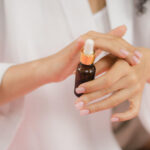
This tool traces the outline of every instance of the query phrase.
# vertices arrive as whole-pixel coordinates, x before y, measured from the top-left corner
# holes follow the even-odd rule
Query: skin
[[[66,79],[67,77],[71,75],[76,68],[76,67],[79,62],[80,51],[83,47],[85,39],[91,38],[95,40],[96,50],[98,53],[100,49],[104,49],[108,51],[121,58],[125,58],[127,61],[131,63],[129,59],[128,60],[129,55],[132,56],[135,55],[133,50],[128,49],[129,54],[128,56],[125,56],[120,53],[119,49],[111,49],[109,44],[107,44],[111,39],[112,37],[116,38],[121,37],[125,34],[126,30],[126,26],[121,26],[111,31],[110,33],[106,34],[97,33],[93,31],[91,31],[83,35],[78,39],[74,41],[66,47],[55,54],[41,59],[30,62],[29,62],[22,64],[15,65],[9,68],[6,72],[3,78],[2,82],[0,86],[0,105],[1,105],[24,95],[45,84],[55,82],[59,82]],[[100,44],[99,41],[101,41],[106,42]],[[116,44],[115,40],[114,42],[114,46]],[[105,40],[100,40],[100,39],[104,39]],[[123,44],[122,47],[124,47]]]
[[[96,13],[101,10],[106,6],[106,4],[105,0],[88,0],[91,8],[91,10],[93,14]]]
[[[112,108],[118,105],[127,100],[128,100],[130,104],[129,108],[130,109],[125,112],[113,114],[111,118],[113,122],[114,121],[125,121],[133,118],[137,116],[138,113],[140,108],[141,98],[145,83],[149,81],[150,81],[150,49],[142,48],[135,48],[137,49],[141,52],[143,56],[141,59],[141,61],[138,65],[134,66],[129,65],[125,60],[121,59],[119,59],[111,55],[106,56],[101,60],[96,63],[96,70],[97,70],[96,74],[98,75],[104,72],[105,72],[105,74],[92,81],[82,84],[78,87],[84,89],[84,93],[81,97],[76,100],[76,106],[80,104],[80,108],[78,107],[76,108],[80,109],[81,114],[86,111],[87,114],[91,114],[100,111]],[[104,96],[108,94],[111,93],[113,94],[109,96],[100,101],[97,102],[93,101]],[[82,103],[83,105],[82,107],[81,105]]]

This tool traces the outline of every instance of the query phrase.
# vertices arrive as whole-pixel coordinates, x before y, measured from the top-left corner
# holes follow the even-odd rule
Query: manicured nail
[[[139,64],[140,62],[139,58],[138,58],[135,56],[133,56],[133,60],[135,64]]]
[[[84,116],[89,114],[89,110],[85,109],[83,110],[81,110],[80,113],[81,116]]]
[[[137,57],[140,58],[142,57],[142,53],[140,53],[140,52],[136,50],[135,52],[134,52]]]
[[[81,110],[79,109],[83,108],[84,103],[83,102],[79,102],[75,104],[76,109]]]
[[[120,52],[121,52],[123,57],[125,57],[129,55],[129,52],[127,50],[123,49],[121,49]]]
[[[120,119],[116,117],[112,117],[111,120],[113,122],[118,122],[119,120]]]
[[[76,91],[78,94],[83,93],[85,92],[85,88],[81,87],[77,88],[76,87]]]

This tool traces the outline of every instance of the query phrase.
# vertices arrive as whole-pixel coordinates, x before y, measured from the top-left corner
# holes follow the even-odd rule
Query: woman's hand
[[[110,33],[106,34],[99,33],[92,31],[89,32],[83,35],[77,40],[76,40],[62,50],[51,57],[52,63],[55,65],[51,68],[54,69],[49,72],[52,73],[53,71],[53,76],[49,75],[50,74],[47,74],[49,79],[50,79],[49,77],[51,76],[51,79],[54,82],[58,82],[63,80],[70,75],[71,75],[76,68],[77,64],[79,63],[79,59],[80,51],[82,48],[84,44],[85,40],[89,39],[89,38],[94,40],[95,42],[95,48],[96,54],[102,50],[109,52],[114,55],[120,58],[124,58],[126,61],[132,65],[135,65],[139,63],[140,62],[141,54],[137,49],[129,44],[124,40],[122,38],[126,31],[126,27],[125,26],[121,26],[111,31]],[[52,65],[47,61],[46,59],[47,65]],[[40,71],[41,73],[41,69],[40,67]]]
[[[84,39],[82,38],[73,42],[59,52],[53,55],[40,59],[22,64],[15,65],[9,68],[6,72],[3,78],[2,82],[0,86],[0,105],[17,98],[22,96],[43,85],[49,83],[54,82],[58,82],[63,80],[73,73],[76,67],[79,62],[79,57],[81,48],[83,47],[85,38],[93,38],[100,34],[101,33],[98,33],[92,36],[88,33],[84,35],[83,34]],[[125,26],[121,26],[108,33],[111,35],[122,37],[126,31],[126,27]]]
[[[133,118],[137,115],[139,111],[142,93],[145,84],[150,78],[150,51],[149,49],[141,48],[137,48],[141,52],[143,56],[141,60],[141,63],[135,66],[130,66],[126,61],[122,59],[118,59],[115,57],[111,55],[105,56],[103,59],[96,63],[97,75],[98,75],[106,71],[106,73],[94,80],[86,83],[81,84],[76,90],[78,93],[84,93],[81,97],[76,100],[76,106],[80,111],[81,115],[85,115],[97,112],[103,110],[112,108],[118,105],[127,100],[131,103],[130,104],[129,110],[125,111],[127,112],[113,114],[111,120],[114,121],[123,121],[128,120]],[[111,93],[113,94],[109,95],[102,100],[97,102],[93,101],[108,94]]]
[[[71,75],[76,68],[77,64],[79,63],[79,59],[80,51],[84,44],[84,40],[91,38],[95,40],[96,46],[96,50],[98,53],[99,49],[101,49],[105,50],[119,57],[124,58],[129,62],[134,60],[130,59],[133,55],[137,55],[135,49],[129,47],[129,46],[130,45],[125,42],[121,44],[123,40],[120,38],[125,34],[126,30],[126,26],[121,26],[108,33],[109,34],[104,34],[93,32],[89,32],[81,36],[79,40],[76,40],[63,49],[59,52],[53,55],[37,60],[29,62],[23,64],[15,65],[9,68],[5,74],[3,78],[2,83],[0,86],[0,104],[2,104],[22,96],[43,85],[48,83],[61,81],[65,79],[70,75]],[[114,45],[113,47],[110,47],[110,43]],[[117,39],[117,45],[114,39]],[[128,51],[124,51],[120,49],[125,49]]]

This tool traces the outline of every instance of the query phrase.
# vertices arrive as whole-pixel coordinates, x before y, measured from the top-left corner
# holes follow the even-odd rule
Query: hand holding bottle
[[[70,75],[71,75],[76,68],[78,63],[79,63],[79,59],[80,51],[84,44],[85,40],[90,38],[94,40],[96,44],[96,51],[100,50],[98,49],[103,49],[119,57],[124,58],[130,63],[136,64],[134,60],[131,58],[135,58],[136,53],[135,48],[131,48],[127,42],[122,42],[125,41],[118,37],[122,37],[125,34],[126,30],[126,26],[121,26],[108,33],[109,34],[104,34],[93,32],[89,32],[81,36],[80,39],[76,40],[63,49],[57,53],[53,55],[40,59],[22,64],[15,65],[9,68],[5,74],[3,78],[2,84],[0,86],[0,94],[1,104],[5,103],[13,99],[20,97],[45,84],[53,82],[57,82],[61,81],[65,79]],[[112,47],[107,43],[112,43],[114,47]],[[126,51],[122,50],[126,48]],[[118,41],[120,43],[117,45]],[[137,56],[136,59],[137,61]]]
[[[100,53],[100,49],[104,48],[104,44],[105,46],[105,50],[114,54],[119,57],[124,58],[130,63],[134,61],[131,60],[127,58],[129,58],[129,56],[122,53],[118,50],[117,52],[115,48],[107,49],[107,48],[109,40],[108,36],[116,38],[122,37],[125,33],[126,32],[126,28],[124,25],[114,29],[107,34],[96,33],[96,32],[91,31],[80,36],[79,38],[68,45],[60,51],[57,53],[49,57],[48,56],[46,60],[44,57],[43,61],[40,66],[39,71],[46,72],[45,74],[48,75],[45,77],[48,82],[49,79],[49,82],[57,82],[61,81],[65,79],[75,71],[78,64],[80,60],[80,53],[83,48],[84,45],[86,40],[88,39],[92,39],[96,45],[95,51]],[[108,38],[102,46],[98,41],[103,41],[101,40],[106,39]],[[131,55],[135,55],[134,52],[125,52]],[[51,71],[49,72],[48,72],[47,68],[51,68],[52,67]],[[43,68],[43,63],[45,63],[45,66],[48,66]],[[122,49],[124,46],[125,45],[122,45]],[[52,66],[51,64],[53,64],[53,68]],[[131,49],[127,50],[130,51],[130,50]],[[132,63],[135,64],[137,63]],[[45,70],[42,69],[47,69]]]
[[[54,75],[53,73],[54,78],[52,78],[54,82],[58,82],[63,80],[74,72],[76,68],[78,63],[79,63],[80,53],[81,49],[82,49],[84,44],[87,39],[91,39],[94,40],[95,45],[94,50],[95,48],[96,53],[102,50],[109,52],[115,56],[125,59],[129,64],[134,65],[138,64],[140,61],[140,57],[143,55],[136,49],[138,48],[134,47],[124,40],[122,38],[126,31],[126,27],[123,25],[111,31],[107,34],[98,33],[93,31],[91,31],[81,36],[79,36],[81,37],[70,44],[62,50],[54,55],[53,54],[53,59],[55,64]]]

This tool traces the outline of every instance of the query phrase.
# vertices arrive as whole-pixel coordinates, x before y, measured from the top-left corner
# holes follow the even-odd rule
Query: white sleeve
[[[141,105],[140,113],[139,114],[139,118],[141,122],[147,131],[150,133],[150,84],[146,84],[144,89],[143,94]]]
[[[3,77],[8,68],[12,66],[13,65],[15,64],[5,63],[0,63],[0,84],[1,84]]]
[[[16,134],[23,117],[24,97],[22,97],[17,100],[18,101],[13,101],[4,105],[1,105],[0,108],[0,141],[0,150],[4,150],[8,149],[8,148],[12,142],[12,140],[15,136]],[[5,73],[8,69],[10,67],[16,64],[6,63],[2,63],[1,61],[0,66],[0,84],[1,84],[3,77]]]

